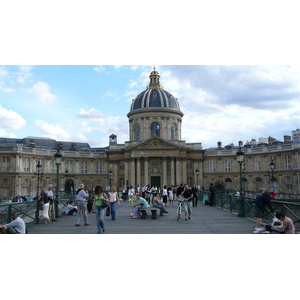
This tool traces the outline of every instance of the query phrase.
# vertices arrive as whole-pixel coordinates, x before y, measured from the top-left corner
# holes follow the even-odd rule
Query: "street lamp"
[[[39,182],[40,175],[41,177],[43,176],[42,169],[42,164],[41,166],[40,162],[39,160],[36,166],[36,170],[38,171],[33,174],[38,176],[37,187],[37,197],[39,197],[39,186],[40,180]]]
[[[271,174],[271,182],[272,192],[274,192],[274,175],[275,167],[275,163],[272,157],[270,164]]]
[[[57,167],[57,186],[56,191],[55,208],[55,215],[57,219],[59,217],[58,210],[58,205],[59,189],[59,167],[61,163],[63,155],[59,152],[61,150],[57,149],[57,151],[54,155],[55,161],[55,163]]]
[[[110,191],[111,189],[111,185],[113,173],[113,172],[110,168],[109,173],[109,181]]]
[[[241,146],[237,152],[236,151],[237,159],[237,160],[240,166],[240,203],[238,216],[241,217],[245,217],[244,208],[243,194],[242,181],[242,166],[244,162],[244,151],[241,150]]]
[[[198,167],[195,171],[196,172],[197,180],[197,189],[199,185],[198,183],[199,171]]]

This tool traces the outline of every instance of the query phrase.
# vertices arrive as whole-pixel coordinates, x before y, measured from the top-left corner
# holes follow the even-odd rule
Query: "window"
[[[82,161],[81,164],[81,174],[87,174],[87,161]]]
[[[256,189],[257,192],[260,188],[263,188],[263,180],[259,177],[257,177],[255,181]]]
[[[101,161],[97,161],[96,164],[96,174],[100,174],[103,173],[103,163]]]
[[[134,139],[135,141],[139,141],[140,139],[140,126],[138,125],[136,125],[134,129]]]
[[[30,158],[24,158],[23,160],[24,172],[30,172]]]
[[[193,182],[192,177],[188,177],[187,179],[187,183],[189,186],[190,188],[192,186]]]
[[[292,193],[292,185],[286,185],[286,189],[287,193]]]
[[[186,168],[188,169],[192,169],[192,161],[188,160],[187,162],[186,160]]]
[[[124,161],[121,161],[119,167],[120,170],[124,170],[125,169],[125,165]]]
[[[230,172],[231,170],[231,159],[224,159],[224,172]]]
[[[226,178],[228,179],[225,179],[225,188],[231,190],[232,190],[232,180],[230,178]]]
[[[123,189],[123,187],[125,184],[125,179],[123,178],[119,178],[119,187]]]
[[[161,128],[159,124],[155,122],[153,124],[152,122],[151,129],[151,137],[160,137],[160,132]]]
[[[52,173],[56,173],[57,171],[57,167],[54,159],[52,162]]]
[[[291,155],[284,155],[284,169],[291,169]]]
[[[4,172],[9,171],[9,157],[2,157],[2,171]]]
[[[66,170],[67,168],[69,173],[73,173],[73,169],[72,162],[71,160],[67,160],[66,163]]]
[[[171,125],[171,140],[176,140],[177,138],[177,130],[175,125],[173,125],[175,124]]]
[[[261,157],[254,157],[254,170],[256,171],[260,171],[261,169]]]
[[[209,159],[209,172],[215,172],[216,170],[216,160],[215,159],[211,159],[210,161]]]

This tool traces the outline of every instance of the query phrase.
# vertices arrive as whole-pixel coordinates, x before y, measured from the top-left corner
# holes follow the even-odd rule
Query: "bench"
[[[144,208],[139,210],[140,218],[142,219],[146,219],[147,215],[147,209],[151,208],[149,209],[151,209],[151,219],[157,219],[157,209],[150,207],[147,208]]]

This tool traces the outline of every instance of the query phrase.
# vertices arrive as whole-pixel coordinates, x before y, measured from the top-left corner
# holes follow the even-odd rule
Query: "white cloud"
[[[96,66],[92,69],[99,73],[103,72],[103,70],[104,72],[106,68],[102,65],[98,65]]]
[[[5,108],[0,104],[0,127],[10,129],[17,130],[23,128],[26,124],[25,118],[24,120],[22,117],[22,116],[15,112],[11,110],[8,110]]]
[[[49,137],[57,140],[66,141],[70,141],[70,135],[64,130],[59,126],[61,125],[56,125],[50,124],[42,120],[36,120],[34,123],[35,128],[42,133],[44,137]]]
[[[75,134],[71,137],[71,141],[78,142],[84,142],[84,143],[88,142],[88,139],[81,133],[77,133]]]
[[[57,96],[56,96],[50,92],[51,88],[49,84],[48,83],[39,81],[38,83],[34,84],[32,88],[27,90],[28,93],[34,93],[39,100],[44,103],[48,103],[50,104],[55,100],[57,99]]]
[[[6,77],[11,73],[3,66],[1,67],[0,68],[0,77]]]
[[[85,118],[90,119],[96,121],[96,120],[100,121],[104,119],[105,118],[105,114],[104,113],[93,108],[88,111],[83,110],[85,109],[80,109],[80,110],[76,116],[76,117],[81,118]]]
[[[0,91],[2,91],[8,93],[16,91],[15,90],[10,88],[5,88],[3,87],[4,83],[3,81],[0,81]]]

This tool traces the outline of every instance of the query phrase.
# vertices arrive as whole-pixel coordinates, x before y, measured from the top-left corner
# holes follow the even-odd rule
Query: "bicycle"
[[[180,221],[178,220],[182,217],[181,216],[183,210],[183,206],[184,200],[178,199],[179,204],[177,210],[177,214],[176,218],[177,216],[177,221]]]

